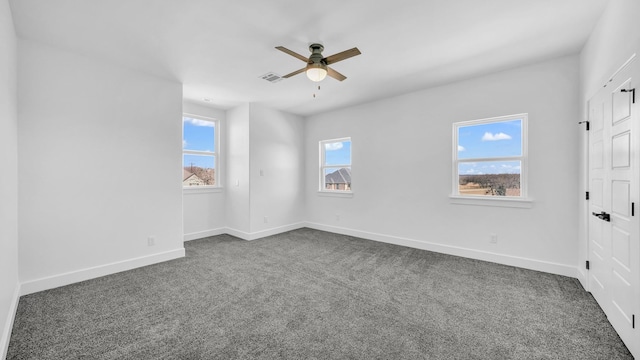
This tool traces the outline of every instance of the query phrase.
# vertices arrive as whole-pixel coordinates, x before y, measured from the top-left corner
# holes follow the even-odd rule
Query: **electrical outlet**
[[[239,187],[240,183],[240,181],[238,180],[236,180],[235,185],[237,187]]]
[[[147,240],[147,245],[150,246],[154,246],[155,244],[155,240],[156,240],[155,236],[149,236]]]
[[[498,240],[497,235],[498,234],[492,233],[490,235],[490,243],[496,244]]]

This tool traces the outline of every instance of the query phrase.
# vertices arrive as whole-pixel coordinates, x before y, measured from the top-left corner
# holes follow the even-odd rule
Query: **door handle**
[[[605,221],[610,222],[610,214],[607,213],[603,211],[600,213],[592,212],[592,214],[600,219]]]

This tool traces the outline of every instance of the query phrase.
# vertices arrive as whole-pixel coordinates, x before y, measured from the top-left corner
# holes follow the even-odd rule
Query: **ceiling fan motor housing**
[[[322,62],[323,57],[322,52],[324,49],[323,45],[315,43],[309,46],[309,49],[312,54],[309,58],[309,64],[321,64]],[[322,64],[325,65],[327,64]]]

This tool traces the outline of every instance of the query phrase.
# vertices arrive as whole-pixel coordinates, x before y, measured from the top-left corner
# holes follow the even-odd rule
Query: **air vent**
[[[279,75],[273,72],[268,72],[270,73],[265,74],[259,77],[272,83],[274,83],[282,80],[282,77]]]

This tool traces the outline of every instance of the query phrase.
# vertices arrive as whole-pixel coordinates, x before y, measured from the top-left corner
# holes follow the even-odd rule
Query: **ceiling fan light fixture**
[[[317,64],[309,64],[306,69],[306,74],[307,76],[311,81],[318,82],[322,81],[327,75],[326,65],[319,63],[315,63]]]
[[[361,54],[361,52],[355,47],[327,57],[323,57],[322,53],[324,46],[315,42],[308,47],[312,54],[307,58],[282,46],[278,46],[275,48],[306,63],[306,66],[300,69],[283,76],[282,78],[289,78],[298,74],[305,72],[308,78],[315,82],[321,82],[327,75],[339,81],[345,80],[346,76],[327,66],[338,62]]]

